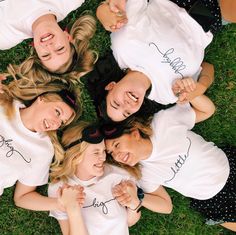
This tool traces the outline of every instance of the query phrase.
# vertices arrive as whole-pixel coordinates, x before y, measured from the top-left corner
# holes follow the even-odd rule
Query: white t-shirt
[[[56,17],[58,22],[62,20],[72,11],[76,9],[81,6],[84,0],[6,0],[4,1],[0,1],[0,27],[1,31],[0,38],[0,49],[5,50],[15,46],[21,42],[25,39],[33,37],[32,32],[32,24],[41,16],[47,14],[54,14]]]
[[[128,24],[121,29],[111,34],[111,46],[115,58],[122,69],[127,68],[142,72],[151,80],[152,85],[151,94],[147,97],[162,104],[175,103],[178,99],[173,93],[171,88],[172,84],[175,79],[193,75],[197,73],[204,58],[204,50],[211,41],[214,36],[209,32],[205,33],[201,26],[182,8],[167,0],[150,0],[149,4],[147,0],[128,0],[126,11],[127,9]]]
[[[125,208],[119,205],[113,196],[111,190],[115,185],[119,183],[123,180],[126,180],[131,178],[127,172],[120,168],[106,164],[104,174],[102,177],[96,177],[88,181],[83,181],[76,177],[71,178],[67,181],[69,185],[78,185],[84,186],[86,195],[84,205],[82,209],[82,214],[85,223],[88,230],[89,234],[94,235],[104,235],[108,234],[117,235],[129,235],[127,220],[127,212]],[[57,183],[49,185],[48,192],[49,197],[57,197],[57,189],[64,184],[61,181]],[[51,211],[49,215],[54,217],[58,220],[67,220],[68,218],[66,212],[58,211]]]
[[[54,149],[49,137],[45,134],[33,132],[26,128],[23,124],[20,116],[19,109],[25,106],[15,100],[14,105],[16,112],[14,118],[10,120],[5,116],[5,113],[2,107],[0,107],[0,118],[1,122],[0,127],[0,152],[1,156],[0,163],[0,196],[3,192],[4,188],[13,186],[18,179],[22,184],[29,186],[37,186],[45,184],[48,182],[48,177],[50,164],[52,160],[54,153]]]
[[[161,184],[177,191],[185,196],[197,199],[208,199],[214,196],[222,189],[226,182],[229,174],[229,164],[225,153],[211,142],[207,142],[200,136],[189,130],[194,126],[195,120],[195,113],[188,103],[188,105],[177,105],[169,109],[161,111],[155,115],[152,123],[153,133],[151,140],[153,147],[152,155],[147,159],[140,162],[142,166],[142,178],[140,182],[142,188],[147,192],[154,192]]]

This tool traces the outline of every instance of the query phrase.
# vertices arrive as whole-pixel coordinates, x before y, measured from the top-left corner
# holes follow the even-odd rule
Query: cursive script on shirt
[[[154,43],[153,42],[149,43],[150,48],[152,46],[154,46],[157,50],[157,52],[161,54],[163,59],[161,62],[162,63],[168,63],[172,69],[173,69],[175,73],[180,75],[182,78],[184,77],[181,71],[185,69],[186,67],[186,66],[180,57],[172,58],[170,57],[174,57],[174,52],[175,52],[174,48],[171,48],[164,52],[160,50],[160,48]]]
[[[187,137],[188,142],[189,140],[189,145],[185,154],[181,155],[178,155],[178,157],[176,161],[172,167],[170,168],[172,173],[173,174],[171,178],[163,182],[165,182],[165,183],[169,182],[175,178],[178,173],[185,163],[188,157],[189,157],[189,153],[191,145],[191,141],[190,138]]]
[[[107,204],[112,201],[116,199],[114,198],[113,198],[104,202],[100,202],[96,200],[98,199],[94,198],[92,204],[87,206],[83,206],[83,208],[88,208],[92,207],[97,208],[101,208],[103,213],[106,214],[108,214],[109,211],[108,210]]]
[[[7,149],[5,155],[7,158],[14,157],[19,157],[23,159],[26,163],[30,163],[31,162],[31,158],[27,159],[17,150],[12,146],[12,144],[13,140],[11,139],[5,139],[4,136],[0,135],[0,148],[7,147]]]

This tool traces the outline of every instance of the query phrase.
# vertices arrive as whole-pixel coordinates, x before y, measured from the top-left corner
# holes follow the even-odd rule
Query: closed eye
[[[58,47],[57,52],[65,52],[63,51],[65,47],[63,46],[59,48]]]

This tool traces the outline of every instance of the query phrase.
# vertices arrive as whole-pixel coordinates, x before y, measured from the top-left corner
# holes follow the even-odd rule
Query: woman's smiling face
[[[106,90],[108,90],[108,94],[106,98],[107,109],[107,113],[110,118],[114,121],[121,121],[125,119],[131,115],[139,110],[143,102],[146,92],[147,88],[143,86],[144,85],[139,82],[141,81],[135,78],[141,73],[137,72],[132,72],[134,71],[130,72],[117,83],[113,82],[109,83],[106,87]]]
[[[134,131],[129,134],[124,134],[118,138],[106,140],[105,141],[107,151],[116,161],[127,165],[132,166],[136,165],[141,159],[139,148],[143,146],[139,145],[138,139],[139,135],[137,135],[137,131]]]

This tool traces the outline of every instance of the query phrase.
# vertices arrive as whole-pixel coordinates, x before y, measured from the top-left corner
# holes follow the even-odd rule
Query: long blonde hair
[[[72,60],[74,52],[77,54],[77,58],[76,71],[73,71],[66,73],[68,65],[64,65],[56,71],[49,71],[41,62],[34,48],[31,49],[31,55],[26,59],[19,65],[9,65],[7,69],[9,74],[13,75],[17,74],[21,77],[25,76],[31,79],[36,83],[47,83],[55,79],[54,75],[59,75],[62,80],[69,81],[79,81],[79,78],[86,73],[92,70],[94,64],[98,57],[97,53],[89,48],[90,39],[92,38],[96,30],[96,21],[94,17],[90,15],[84,15],[77,19],[74,23],[69,33],[72,37],[71,48],[72,53],[69,59]]]
[[[29,100],[29,104],[40,95],[43,97],[46,102],[50,102],[63,101],[59,95],[55,93],[44,93],[47,92],[56,92],[66,87],[61,83],[50,83],[45,86],[40,85],[36,88],[35,86],[27,87],[20,88],[17,83],[21,80],[14,80],[8,85],[2,85],[3,93],[0,94],[0,105],[2,105],[6,114],[9,119],[12,119],[15,113],[13,102],[14,100],[18,100],[26,104]],[[52,165],[58,165],[61,161],[60,157],[58,160],[57,156],[61,156],[63,153],[63,149],[60,144],[57,135],[57,131],[49,131],[47,133],[50,138],[52,143],[54,147],[55,156],[56,156]],[[65,125],[70,124],[73,120],[78,118],[81,113],[81,109],[76,112],[74,112],[71,118],[67,121]]]
[[[62,155],[58,156],[56,156],[57,159],[61,159],[61,160],[60,164],[54,165],[51,169],[50,177],[52,182],[56,182],[60,180],[64,181],[65,182],[76,173],[76,168],[79,162],[81,162],[83,158],[83,154],[89,145],[90,144],[84,141],[71,147],[65,151],[63,151]],[[65,147],[69,145],[73,142],[77,140],[82,138],[82,132],[88,125],[89,127],[89,123],[85,122],[80,122],[79,125],[74,126],[69,128],[64,131],[62,136],[61,143],[63,147]]]

